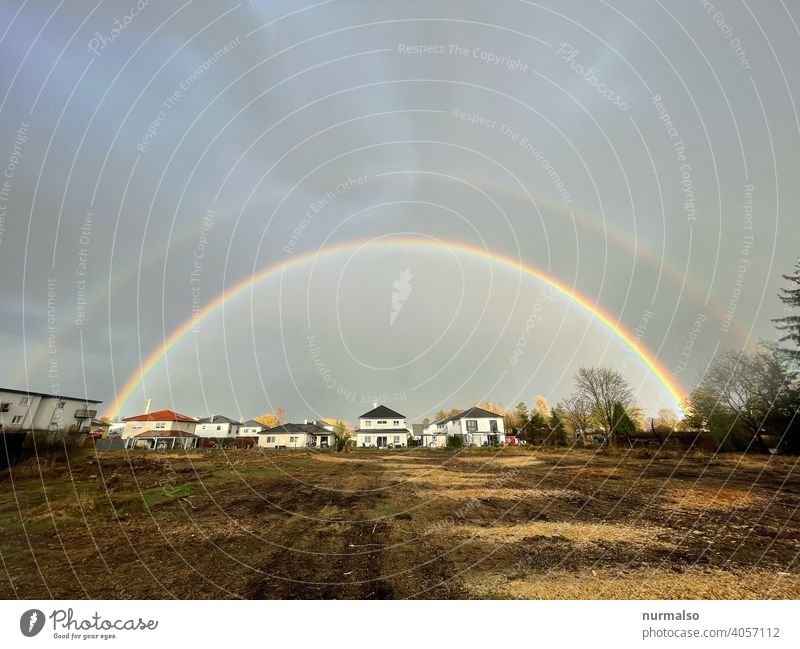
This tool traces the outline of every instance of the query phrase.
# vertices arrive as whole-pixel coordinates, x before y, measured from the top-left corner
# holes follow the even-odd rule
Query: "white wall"
[[[373,448],[377,447],[377,436],[383,436],[387,437],[387,442],[392,444],[394,448],[403,447],[407,447],[409,434],[407,433],[391,433],[383,432],[379,429],[375,429],[368,432],[362,431],[356,434],[356,443],[357,447],[369,448]]]
[[[267,448],[286,447],[287,449],[296,448],[306,448],[310,443],[311,439],[311,435],[307,433],[295,433],[265,434],[263,433],[258,435],[258,446],[262,448]]]
[[[29,395],[0,391],[0,404],[7,404],[8,411],[0,413],[0,424],[6,430],[32,429],[51,430],[68,430],[74,426],[80,425],[82,431],[89,431],[92,418],[78,419],[74,416],[77,410],[97,410],[97,404],[80,400],[53,396]],[[64,404],[62,408],[57,407],[60,403]]]
[[[209,438],[216,438],[235,437],[240,427],[238,423],[232,424],[225,422],[217,422],[213,423],[198,423],[195,427],[194,433],[200,437]]]
[[[359,429],[367,429],[371,430],[376,429],[407,428],[405,418],[398,419],[388,419],[384,420],[372,419],[359,419]]]

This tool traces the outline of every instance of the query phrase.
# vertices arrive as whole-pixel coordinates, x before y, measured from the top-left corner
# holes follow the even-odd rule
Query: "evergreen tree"
[[[779,299],[787,306],[785,310],[789,312],[800,307],[800,260],[798,260],[791,275],[783,275],[783,278],[789,282],[788,288],[780,288]],[[800,349],[800,314],[796,313],[789,313],[788,315],[774,320],[778,329],[784,334],[780,341],[788,341],[794,344],[795,347]]]

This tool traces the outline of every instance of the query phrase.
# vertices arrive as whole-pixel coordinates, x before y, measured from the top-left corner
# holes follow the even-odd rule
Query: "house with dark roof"
[[[404,448],[408,446],[408,440],[411,433],[407,425],[405,416],[383,405],[375,404],[375,408],[359,416],[359,427],[355,432],[356,446],[362,448]]]
[[[161,410],[131,417],[123,418],[125,426],[121,434],[124,440],[129,440],[140,433],[151,430],[171,430],[194,434],[197,419],[171,410]],[[130,441],[125,445],[130,446]]]
[[[261,432],[267,429],[267,426],[253,419],[241,423],[239,430],[239,437],[255,437]]]
[[[263,448],[335,448],[335,436],[333,432],[316,424],[306,421],[302,423],[287,423],[263,430],[258,433],[258,447]]]
[[[235,437],[238,435],[241,424],[233,419],[220,415],[211,415],[211,416],[199,419],[195,427],[195,434],[204,438],[222,438]]]
[[[473,407],[455,415],[429,424],[423,429],[422,438],[422,445],[426,447],[440,448],[446,445],[448,437],[459,437],[464,446],[488,446],[506,443],[503,416],[478,407]]]

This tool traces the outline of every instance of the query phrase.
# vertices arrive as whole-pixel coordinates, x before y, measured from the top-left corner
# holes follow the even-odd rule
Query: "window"
[[[22,417],[21,415],[17,415],[12,418],[12,422],[10,423],[15,424],[20,423],[22,419]]]
[[[372,423],[371,420],[365,420],[364,422],[364,426],[367,427],[371,427]]]
[[[466,420],[466,428],[467,432],[476,432],[477,430],[477,420]]]
[[[364,439],[364,443],[366,444],[370,444],[371,442],[371,436],[365,436]]]
[[[490,419],[490,430],[493,434],[498,432],[498,423],[496,419],[492,419],[491,421]]]
[[[274,443],[275,441],[275,437],[273,436],[267,436],[266,440],[268,444],[269,443]]]
[[[29,404],[29,397],[25,396],[20,399],[20,405],[22,405],[24,406]]]
[[[383,425],[387,424],[387,420],[378,420],[377,423],[379,425]]]
[[[399,444],[400,442],[400,436],[398,435],[396,436],[394,436],[394,442],[395,444]]]
[[[298,437],[296,436],[290,436],[289,441],[290,444],[296,444]]]
[[[165,422],[156,422],[155,427],[157,429],[161,429],[165,428]]]
[[[217,430],[221,430],[221,425],[217,425],[217,429],[216,427]]]
[[[56,408],[59,409],[63,409],[65,405],[65,402],[63,401],[58,401],[56,405]]]
[[[400,426],[400,421],[398,420],[394,420],[393,422],[393,426],[398,427]]]
[[[8,412],[10,408],[11,403],[0,403],[0,412]]]

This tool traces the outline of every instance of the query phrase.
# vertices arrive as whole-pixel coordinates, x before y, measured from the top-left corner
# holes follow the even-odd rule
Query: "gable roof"
[[[366,413],[360,415],[359,419],[376,419],[380,418],[405,419],[405,416],[383,405],[380,405]]]
[[[244,427],[259,427],[263,429],[264,429],[268,428],[263,424],[254,419],[252,419],[240,424]]]
[[[502,418],[502,414],[495,413],[476,406],[474,406],[464,411],[442,419],[430,422],[429,426],[433,425],[442,424],[446,422],[457,420],[464,418]]]
[[[282,434],[291,433],[325,434],[327,435],[332,433],[326,429],[311,423],[305,424],[286,423],[277,426],[259,431],[259,434]]]
[[[197,423],[219,423],[238,424],[240,423],[230,418],[226,417],[222,415],[211,415],[211,416],[197,420]]]
[[[123,418],[123,422],[134,421],[170,421],[196,423],[197,421],[195,418],[181,414],[171,410],[160,410],[150,413],[131,417]]]
[[[472,407],[460,413],[451,419],[472,418],[501,418],[502,414],[494,413],[479,407]]]

